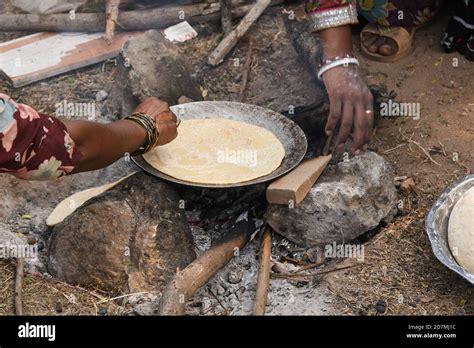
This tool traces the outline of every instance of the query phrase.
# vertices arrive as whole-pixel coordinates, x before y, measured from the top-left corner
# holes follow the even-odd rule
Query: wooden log
[[[265,310],[267,302],[268,293],[269,289],[270,273],[271,262],[272,240],[272,235],[271,228],[267,226],[262,237],[259,268],[256,295],[254,309],[254,315],[262,316],[265,315]]]
[[[15,314],[20,316],[23,315],[23,309],[22,292],[23,288],[24,268],[24,258],[20,257],[17,260],[16,274],[15,285],[14,301],[15,305]]]
[[[211,66],[215,66],[221,63],[225,57],[235,46],[238,42],[247,32],[253,24],[261,15],[267,8],[271,4],[271,0],[258,0],[246,16],[242,20],[238,26],[230,34],[226,36],[208,58],[208,62]]]
[[[210,278],[227,264],[248,242],[255,229],[254,223],[250,222],[239,222],[233,229],[224,239],[212,247],[184,269],[175,275],[164,291],[159,302],[157,313],[159,315],[184,315],[186,302],[196,291],[208,282]]]
[[[228,35],[233,30],[232,15],[232,1],[230,0],[220,0],[221,11],[221,15],[222,19],[221,19],[223,31],[225,35]]]
[[[110,45],[112,43],[114,35],[119,12],[120,0],[107,0],[106,7],[106,26],[105,39],[106,43]]]
[[[64,32],[101,32],[105,30],[106,22],[106,17],[105,13],[75,13],[74,18],[69,14],[57,14],[47,15],[25,14],[6,14],[0,15],[0,31],[35,31]],[[195,4],[179,7],[170,7],[149,9],[145,11],[124,11],[119,13],[117,22],[120,23],[120,30],[133,31],[165,28],[183,21],[183,17],[180,18],[179,14],[183,13],[187,21],[191,24],[202,22],[219,21],[221,18],[220,7],[218,3],[211,7],[209,4]],[[243,5],[233,9],[233,17],[238,18],[245,16],[253,5]],[[273,0],[272,5],[282,4],[284,0]]]

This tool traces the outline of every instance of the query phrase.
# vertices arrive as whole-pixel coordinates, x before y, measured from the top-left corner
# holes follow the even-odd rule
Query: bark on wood
[[[14,296],[15,310],[15,314],[20,316],[23,315],[22,291],[23,287],[24,269],[24,258],[20,257],[17,260],[16,276],[15,283],[15,292]]]
[[[107,0],[106,7],[106,19],[107,17],[106,26],[105,38],[106,42],[110,45],[112,43],[115,32],[116,24],[118,17],[119,12],[120,0]]]
[[[253,24],[261,15],[271,3],[271,0],[258,0],[249,12],[243,19],[237,27],[230,34],[226,36],[213,52],[211,54],[208,59],[208,63],[213,66],[220,64],[228,53],[233,49],[238,42],[247,32]]]
[[[270,227],[267,227],[264,232],[262,238],[259,269],[256,294],[254,310],[254,315],[258,315],[261,316],[265,315],[265,310],[267,302],[268,293],[269,289],[270,273],[271,261],[272,239],[272,233]]]
[[[235,227],[222,241],[212,247],[187,267],[175,275],[164,291],[158,305],[158,315],[184,315],[187,301],[197,290],[208,282],[210,278],[227,264],[236,254],[240,250],[247,244],[255,228],[253,222],[240,222]]]
[[[220,0],[221,12],[222,20],[222,26],[224,34],[227,35],[233,30],[232,15],[232,1],[230,0]]]
[[[62,32],[100,32],[105,30],[106,22],[106,15],[103,13],[76,13],[73,18],[68,14],[41,15],[29,14],[6,14],[0,15],[0,31],[39,31]],[[221,20],[220,6],[211,6],[208,4],[195,4],[186,6],[176,7],[156,8],[143,11],[124,11],[119,13],[117,22],[120,23],[120,30],[134,31],[138,30],[159,29],[167,27],[178,23],[184,20],[176,14],[185,13],[185,19],[191,24],[211,21],[215,22]],[[252,7],[252,5],[245,5],[234,8],[233,15],[236,19],[245,16]],[[272,5],[282,4],[284,0],[273,0]]]

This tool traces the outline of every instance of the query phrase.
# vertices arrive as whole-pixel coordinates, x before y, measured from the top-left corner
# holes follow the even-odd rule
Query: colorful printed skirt
[[[357,5],[358,13],[368,20],[371,23],[387,26],[393,26],[409,27],[418,26],[427,22],[437,13],[441,5],[441,0],[394,0],[390,1],[386,0],[358,0]]]

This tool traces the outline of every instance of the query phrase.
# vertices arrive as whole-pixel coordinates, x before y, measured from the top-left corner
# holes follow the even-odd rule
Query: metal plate
[[[172,111],[182,120],[198,119],[221,118],[245,122],[250,124],[268,129],[278,138],[285,148],[285,157],[280,167],[270,174],[253,180],[234,184],[198,184],[189,182],[174,178],[159,171],[150,165],[140,156],[132,158],[133,162],[143,170],[155,176],[172,182],[190,186],[213,188],[240,187],[261,183],[273,180],[287,173],[297,166],[302,160],[305,155],[308,146],[306,137],[304,133],[298,125],[286,117],[271,110],[252,105],[233,102],[228,102],[216,101],[214,102],[198,102],[179,105],[171,107]]]
[[[474,285],[474,274],[470,273],[457,263],[450,250],[448,243],[448,225],[450,213],[457,202],[465,192],[474,186],[474,175],[470,175],[455,183],[446,190],[438,199],[430,210],[426,218],[425,223],[426,228],[432,247],[434,253],[438,260],[447,267],[460,275]]]

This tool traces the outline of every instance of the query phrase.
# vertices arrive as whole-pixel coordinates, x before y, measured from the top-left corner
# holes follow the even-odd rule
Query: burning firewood
[[[270,227],[267,227],[264,231],[261,244],[260,261],[258,276],[256,295],[255,302],[254,311],[254,315],[265,315],[265,311],[267,300],[269,288],[270,274],[271,260],[272,242],[272,233]]]
[[[204,285],[235,256],[237,256],[240,250],[247,244],[255,230],[255,223],[243,221],[237,224],[230,233],[226,236],[218,243],[212,247],[183,270],[178,272],[166,287],[158,304],[158,315],[184,315],[187,301],[198,289]]]

